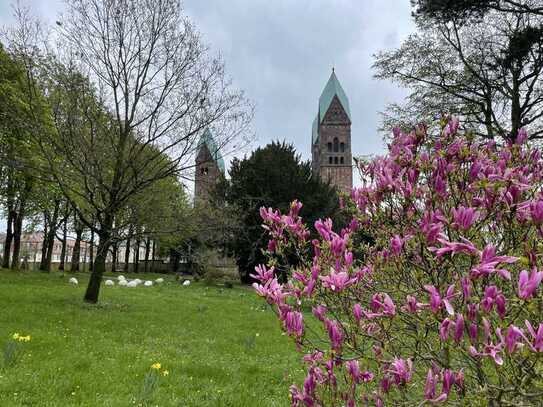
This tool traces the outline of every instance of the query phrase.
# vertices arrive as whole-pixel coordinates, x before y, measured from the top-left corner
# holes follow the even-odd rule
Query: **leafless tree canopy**
[[[532,138],[543,138],[543,127],[541,120],[543,113],[542,73],[543,65],[543,33],[541,29],[542,17],[536,14],[489,11],[481,21],[467,25],[459,25],[455,20],[445,23],[419,22],[419,32],[410,36],[397,50],[383,52],[377,55],[375,66],[378,78],[394,80],[412,91],[404,105],[392,105],[385,114],[384,127],[388,129],[395,122],[410,126],[418,121],[431,122],[445,115],[453,114],[462,117],[464,123],[479,135],[486,137],[514,137],[520,127],[527,127]]]

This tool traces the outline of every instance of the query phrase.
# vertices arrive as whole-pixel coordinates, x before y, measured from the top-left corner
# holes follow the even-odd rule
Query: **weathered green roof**
[[[319,135],[318,132],[318,116],[316,116],[313,122],[312,127],[312,143],[315,144],[317,143]]]
[[[225,171],[225,166],[223,158],[220,152],[220,150],[215,141],[211,131],[208,127],[206,129],[200,139],[198,149],[205,145],[209,151],[216,163],[220,170],[223,174]]]
[[[331,75],[319,99],[319,119],[321,123],[334,97],[337,96],[341,104],[350,120],[351,120],[351,116],[349,104],[349,101],[342,87],[333,70]]]

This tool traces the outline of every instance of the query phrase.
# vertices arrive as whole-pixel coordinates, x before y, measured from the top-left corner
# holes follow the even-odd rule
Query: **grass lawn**
[[[82,299],[88,276],[78,273],[79,286],[68,285],[69,275],[28,272],[23,273],[0,270],[0,348],[4,348],[14,332],[32,336],[31,342],[19,344],[24,354],[14,367],[5,367],[0,353],[0,406],[119,406],[142,405],[140,398],[144,377],[153,363],[160,362],[170,375],[161,376],[149,406],[288,406],[288,387],[296,379],[300,378],[302,366],[291,342],[281,334],[276,318],[248,288],[225,289],[206,286],[196,283],[184,288],[174,281],[172,276],[165,276],[166,282],[160,286],[131,288],[102,286],[100,305],[92,306],[83,303]],[[139,275],[140,279],[154,279],[159,275]]]

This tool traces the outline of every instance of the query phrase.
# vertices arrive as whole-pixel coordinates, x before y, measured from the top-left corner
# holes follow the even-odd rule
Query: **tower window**
[[[331,157],[329,157],[329,164],[332,164],[333,160],[333,158]]]
[[[340,164],[344,164],[344,158],[342,155],[340,158]],[[342,144],[343,146],[343,143]]]
[[[338,157],[336,157],[338,156],[334,157],[334,164],[336,164],[337,166],[338,162]]]
[[[328,142],[330,143],[327,143],[328,152],[332,152],[332,143]]]
[[[341,152],[345,152],[345,143],[341,142],[343,143],[340,143],[340,150]]]
[[[206,167],[202,167],[201,170],[201,174],[203,175],[207,175],[209,173],[209,169]]]
[[[335,139],[334,137],[333,144],[333,150],[334,152],[338,152],[339,150],[339,141],[337,137]]]

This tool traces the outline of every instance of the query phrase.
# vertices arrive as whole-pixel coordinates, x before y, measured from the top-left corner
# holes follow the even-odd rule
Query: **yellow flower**
[[[163,376],[168,376],[169,375],[169,371],[167,370],[165,370],[162,372]]]
[[[14,333],[12,337],[14,341],[15,340],[18,340],[20,336],[20,334],[18,333]]]
[[[27,336],[19,336],[18,339],[19,341],[24,342],[29,342],[31,340],[31,336],[29,335]]]
[[[158,363],[153,363],[155,364],[151,365],[151,369],[158,370],[162,369],[161,368],[161,363],[157,362]]]

